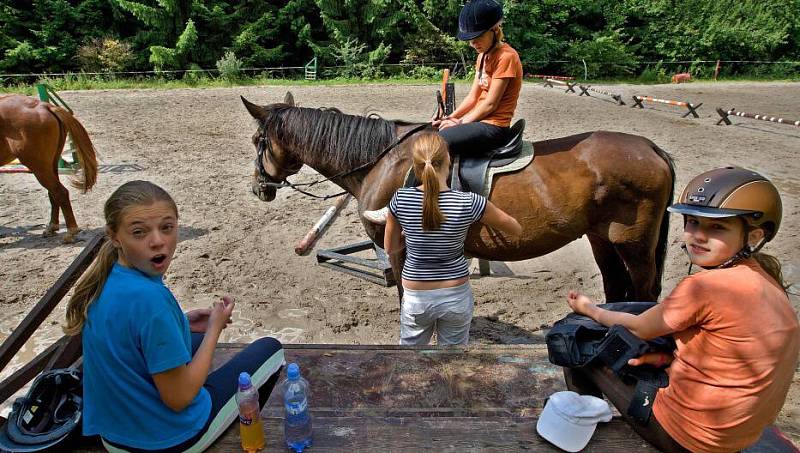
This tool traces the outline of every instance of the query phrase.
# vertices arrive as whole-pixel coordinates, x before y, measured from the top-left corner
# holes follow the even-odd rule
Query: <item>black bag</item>
[[[645,353],[658,351],[670,352],[676,348],[672,337],[661,337],[648,341],[637,338],[622,326],[614,326],[610,329],[585,316],[572,313],[555,323],[546,336],[549,360],[553,364],[569,368],[579,368],[600,361],[618,373],[624,369],[628,359],[640,356]],[[656,302],[618,302],[598,305],[598,307],[613,311],[640,314],[654,306]]]
[[[549,360],[553,364],[569,368],[578,368],[600,364],[606,365],[624,381],[636,383],[632,400],[626,412],[638,423],[646,427],[651,415],[652,404],[659,388],[668,386],[668,377],[664,371],[648,365],[632,367],[627,365],[628,360],[650,352],[662,352],[671,353],[675,348],[674,340],[670,337],[660,337],[647,341],[641,340],[619,324],[608,328],[585,316],[572,313],[556,322],[546,336]],[[635,314],[640,314],[657,304],[653,302],[620,302],[598,305],[604,309]]]

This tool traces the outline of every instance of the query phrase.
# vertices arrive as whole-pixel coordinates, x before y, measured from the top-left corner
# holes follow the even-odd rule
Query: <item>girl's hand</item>
[[[595,304],[591,299],[584,295],[574,290],[570,290],[567,296],[567,301],[571,309],[576,313],[581,315],[588,316],[591,309]]]
[[[438,126],[438,129],[441,130],[458,125],[462,123],[462,120],[458,118],[446,118],[442,120]]]
[[[206,332],[212,331],[221,332],[231,321],[231,315],[235,305],[233,299],[229,296],[223,296],[221,300],[213,304],[210,310],[211,312],[208,320]]]
[[[630,359],[627,363],[632,366],[651,365],[655,366],[657,368],[661,368],[665,366],[669,366],[675,357],[671,354],[660,352],[650,352],[636,358]]]
[[[208,328],[209,318],[213,309],[209,308],[204,308],[202,309],[197,309],[186,312],[186,315],[190,325],[190,331],[194,333],[205,333]],[[227,323],[224,328],[233,321],[229,319]]]
[[[190,331],[194,333],[202,333],[206,332],[208,325],[208,320],[211,313],[211,308],[204,308],[202,309],[197,309],[186,312],[186,316],[189,322]]]

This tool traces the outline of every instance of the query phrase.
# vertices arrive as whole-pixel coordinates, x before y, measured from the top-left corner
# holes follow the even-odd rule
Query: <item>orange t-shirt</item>
[[[478,104],[486,98],[493,80],[507,78],[511,79],[504,92],[495,111],[479,121],[502,127],[509,127],[516,107],[522,84],[523,70],[518,53],[507,43],[501,43],[487,55],[484,65],[483,74],[479,74],[480,70],[480,64],[483,54],[479,54],[476,63],[476,77],[480,77],[478,82],[480,90]]]
[[[796,368],[800,346],[800,329],[797,318],[784,291],[754,260],[750,259],[731,268],[705,271],[685,278],[661,304],[665,323],[674,330],[677,349],[670,370],[669,385],[659,391],[653,406],[654,415],[667,432],[684,447],[695,452],[724,452],[739,451],[756,442],[765,427],[775,420],[784,402]]]

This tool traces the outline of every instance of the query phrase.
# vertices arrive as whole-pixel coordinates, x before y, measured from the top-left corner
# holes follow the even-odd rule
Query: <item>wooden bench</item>
[[[313,419],[314,451],[396,451],[408,449],[423,449],[431,451],[500,450],[560,451],[536,434],[536,422],[549,395],[565,388],[561,369],[549,363],[544,344],[520,345],[484,345],[465,348],[411,347],[368,345],[309,345],[285,344],[286,361],[298,363],[311,388],[310,406]],[[618,416],[610,422],[599,426],[586,451],[624,451],[655,452]],[[266,452],[285,452],[283,429],[283,409],[279,391],[274,391],[262,413],[267,442]],[[240,450],[238,425],[234,424],[209,451],[227,452]],[[216,367],[244,347],[237,344],[223,344],[218,347],[215,362]]]

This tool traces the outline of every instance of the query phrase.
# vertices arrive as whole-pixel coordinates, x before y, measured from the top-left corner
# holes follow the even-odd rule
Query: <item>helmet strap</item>
[[[496,46],[498,41],[497,38],[497,34],[493,26],[493,28],[489,30],[492,31],[493,41],[490,47],[484,52],[482,56],[481,61],[478,72],[479,81],[483,74],[484,66],[486,57]]]

